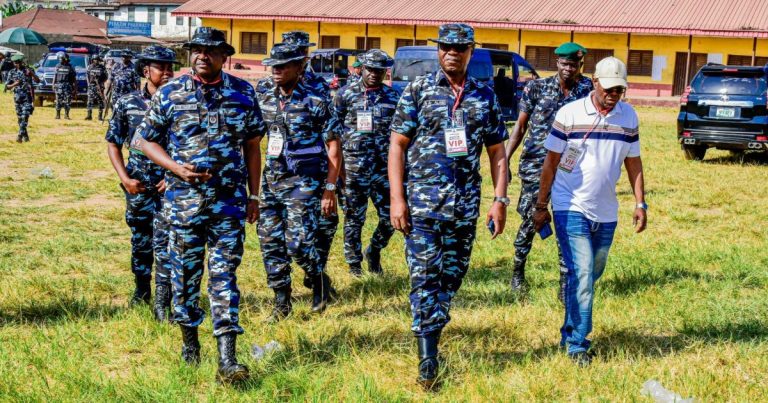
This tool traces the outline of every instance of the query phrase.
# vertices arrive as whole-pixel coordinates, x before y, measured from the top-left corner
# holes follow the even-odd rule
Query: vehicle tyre
[[[33,105],[36,107],[42,107],[43,105],[44,98],[41,96],[37,96],[34,98]]]
[[[703,160],[707,150],[707,147],[701,146],[687,146],[683,145],[682,148],[686,160],[694,160],[698,161]]]

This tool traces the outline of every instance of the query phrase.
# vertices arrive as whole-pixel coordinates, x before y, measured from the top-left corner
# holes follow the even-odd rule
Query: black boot
[[[149,304],[151,300],[151,276],[135,276],[135,290],[130,302],[130,306],[134,306],[140,304]]]
[[[192,365],[198,365],[200,362],[200,345],[198,337],[198,327],[192,327],[180,326],[182,334],[183,345],[182,346],[181,356],[186,363]]]
[[[85,120],[92,120],[92,109],[88,108],[90,109],[87,109],[87,114],[85,118]]]
[[[61,119],[61,111],[62,110],[58,109],[57,108],[56,113],[55,119]]]
[[[304,288],[305,287],[311,290],[313,286],[313,282],[312,278],[305,273],[303,281]]]
[[[249,369],[244,365],[238,363],[236,356],[236,340],[237,334],[233,332],[217,336],[217,341],[219,356],[218,369],[216,378],[218,382],[225,384],[229,384],[247,380],[249,377]]]
[[[289,316],[292,311],[291,293],[292,291],[290,284],[283,287],[274,289],[275,296],[274,303],[274,307],[270,316],[267,321],[271,323],[279,322]]]
[[[518,259],[517,256],[514,260],[514,266],[512,278],[510,284],[512,291],[516,293],[521,293],[527,291],[528,286],[525,277],[525,270],[526,260],[522,259]]]
[[[349,264],[349,272],[352,276],[357,277],[362,277],[362,267],[360,263],[353,263]]]
[[[22,133],[20,132],[17,137],[16,141],[18,142],[16,143],[22,143],[24,137]]]
[[[99,113],[98,117],[99,121],[103,121],[104,120],[103,118],[103,114],[104,110],[103,109],[99,109]]]
[[[417,338],[419,359],[419,365],[418,367],[419,373],[417,381],[424,389],[429,390],[434,389],[438,373],[438,346],[440,334],[434,334],[423,337]]]
[[[565,303],[565,296],[568,276],[567,273],[561,272],[560,271],[559,287],[558,298],[560,302],[564,305]]]
[[[326,273],[322,273],[313,278],[313,297],[311,311],[313,313],[321,313],[326,309],[331,293],[331,281]]]
[[[67,120],[71,120],[70,115],[70,111],[69,109],[65,109],[65,119]]]
[[[378,274],[383,274],[383,269],[380,262],[380,250],[374,250],[370,245],[364,252],[364,257],[368,265],[368,269],[371,273]]]
[[[169,316],[168,311],[170,306],[171,296],[171,291],[169,285],[157,285],[155,289],[155,301],[153,309],[154,314],[155,318],[158,322],[165,322],[169,320]]]

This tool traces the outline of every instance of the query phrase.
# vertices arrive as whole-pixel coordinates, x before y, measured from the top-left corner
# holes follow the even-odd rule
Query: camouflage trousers
[[[378,224],[371,237],[370,244],[372,250],[379,251],[386,247],[394,232],[390,219],[390,189],[386,171],[374,174],[369,172],[359,173],[347,171],[346,183],[343,192],[345,202],[344,241],[344,247],[345,259],[348,264],[360,263],[362,259],[362,229],[365,222],[368,205],[368,199],[370,198],[378,214]]]
[[[452,300],[458,290],[469,267],[470,257],[475,236],[476,219],[444,221],[429,218],[411,217],[412,230],[405,238],[406,260],[409,267],[411,283],[410,301],[413,319],[411,329],[417,338],[440,332],[450,320],[449,312]]]
[[[55,84],[55,108],[57,111],[63,108],[67,111],[69,110],[71,105],[73,92],[73,87],[68,83],[61,84]]]
[[[199,305],[201,282],[203,277],[205,253],[208,248],[208,289],[214,336],[234,332],[240,334],[244,332],[239,325],[239,312],[240,292],[237,286],[236,271],[242,259],[245,230],[246,191],[244,186],[215,188],[204,184],[192,187],[183,183],[174,188],[166,190],[166,199],[169,204],[170,229],[168,250],[172,268],[171,275],[173,320],[182,326],[198,327],[206,317]]]
[[[29,117],[34,113],[34,107],[31,95],[26,93],[14,93],[15,110],[17,115],[17,119],[19,127],[19,135],[27,136],[27,128]]]
[[[534,204],[538,198],[539,188],[539,182],[522,181],[520,196],[518,203],[517,211],[522,220],[514,243],[515,251],[515,264],[524,266],[532,247],[533,241],[536,235],[533,220]],[[560,272],[564,273],[568,272],[559,244],[557,242]]]
[[[318,223],[321,212],[321,198],[323,190],[319,179],[286,174],[281,175],[264,172],[260,205],[260,216],[257,229],[267,276],[267,283],[269,288],[281,288],[291,284],[291,260],[295,261],[305,272],[307,276],[314,277],[322,273],[324,267],[317,249]]]
[[[131,241],[132,250],[131,257],[131,269],[136,277],[150,277],[154,262],[156,285],[170,285],[170,264],[167,250],[168,242],[168,230],[167,211],[162,205],[162,195],[154,191],[132,195],[125,192],[126,202],[126,210],[125,217],[132,234]]]
[[[104,99],[102,94],[104,89],[99,86],[94,86],[92,85],[87,87],[87,109],[92,109],[96,107],[101,110],[105,108],[105,104]]]

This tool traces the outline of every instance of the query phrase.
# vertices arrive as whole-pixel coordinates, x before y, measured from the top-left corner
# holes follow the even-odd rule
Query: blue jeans
[[[554,211],[554,221],[556,234],[568,272],[565,296],[565,318],[561,333],[561,345],[568,345],[568,353],[573,354],[589,350],[590,342],[587,337],[592,330],[592,313],[594,293],[594,285],[603,273],[617,223],[599,223],[590,220],[580,213],[571,211]]]

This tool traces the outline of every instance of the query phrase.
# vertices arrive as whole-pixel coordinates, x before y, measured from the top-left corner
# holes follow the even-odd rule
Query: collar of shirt
[[[592,100],[592,97],[595,91],[591,91],[587,97],[583,98],[583,101],[586,114],[592,116],[598,113],[598,111]],[[614,108],[607,113],[603,118],[608,118],[617,115],[621,115],[622,111],[621,100],[614,106]]]
[[[228,86],[228,79],[223,71],[221,71],[218,78],[212,82],[205,82],[192,71],[190,71],[189,75],[197,83],[202,85],[217,86],[221,85]]]
[[[289,97],[285,98],[288,104],[293,104],[298,102],[302,102],[307,95],[307,86],[304,81],[304,80],[299,79],[296,86],[293,90],[292,93]],[[282,98],[279,88],[276,85],[275,88],[276,102],[280,102]]]
[[[450,82],[447,77],[447,74],[441,69],[435,73],[435,81],[436,85],[443,86],[450,88],[451,86]],[[464,87],[465,93],[467,89],[472,89],[477,87],[477,81],[472,77],[468,74],[466,74],[465,79]]]

